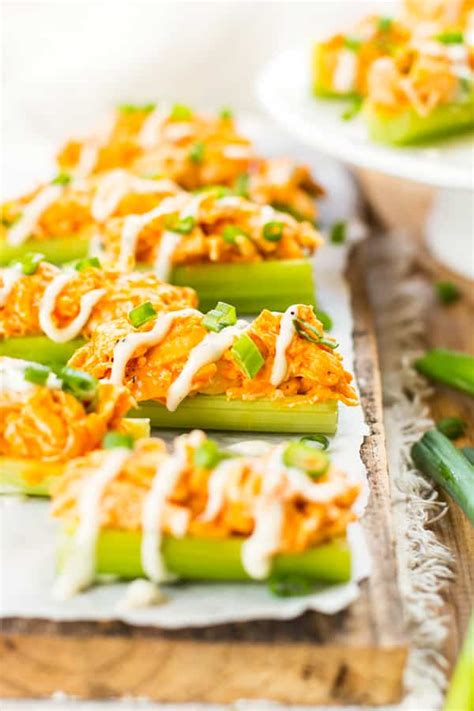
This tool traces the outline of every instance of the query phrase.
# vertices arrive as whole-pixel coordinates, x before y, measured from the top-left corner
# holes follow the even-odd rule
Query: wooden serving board
[[[0,636],[2,660],[0,671],[0,697],[47,698],[57,689],[78,698],[93,699],[127,696],[147,697],[156,701],[229,703],[241,698],[252,699],[264,698],[294,704],[389,704],[400,700],[407,645],[402,630],[402,612],[398,589],[393,537],[391,529],[389,487],[382,417],[380,377],[373,325],[364,288],[364,245],[357,248],[350,260],[350,268],[355,326],[356,370],[369,432],[361,451],[370,477],[371,500],[363,520],[373,564],[371,577],[362,583],[360,597],[346,610],[332,617],[312,612],[290,621],[263,621],[174,630],[130,626],[119,622],[95,623],[12,618],[3,620]]]

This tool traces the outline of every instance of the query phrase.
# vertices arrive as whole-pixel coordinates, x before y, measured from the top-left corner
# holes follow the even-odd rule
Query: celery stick
[[[362,112],[366,122],[371,139],[378,142],[399,145],[419,143],[436,137],[440,138],[474,129],[474,92],[472,92],[469,99],[464,102],[454,103],[438,106],[426,117],[421,116],[412,108],[392,114],[382,110],[367,101]]]
[[[5,240],[0,240],[0,266],[7,265],[10,261],[24,257],[27,252],[39,252],[45,255],[46,260],[56,264],[60,264],[87,256],[89,248],[89,240],[72,236],[71,237],[51,238],[50,239],[38,240],[31,239],[18,246],[11,245]]]
[[[199,264],[178,266],[173,270],[172,281],[175,285],[192,287],[198,292],[200,308],[206,310],[212,308],[218,300],[233,304],[241,313],[253,313],[265,308],[282,311],[294,303],[301,303],[315,306],[314,286],[312,266],[309,260],[302,259],[266,261],[249,263],[213,264]]]
[[[241,546],[245,539],[236,537],[224,539],[208,538],[175,538],[166,535],[163,540],[162,551],[167,568],[180,578],[190,580],[239,581],[250,580],[241,563]],[[351,570],[351,553],[345,538],[338,538],[301,553],[279,555],[274,558],[271,575],[300,574],[316,580],[332,583],[344,582],[350,580]],[[131,579],[145,576],[141,562],[141,532],[112,529],[103,529],[99,535],[96,552],[96,574],[113,574],[125,579]],[[59,543],[58,554],[58,569],[63,567],[74,546],[74,537],[71,531],[63,530]]]
[[[65,463],[59,463],[43,462],[38,459],[28,459],[0,456],[0,494],[19,494],[44,497],[49,496],[50,486],[64,471]],[[150,436],[150,422],[146,419],[133,419],[123,418],[120,422],[119,431],[129,434],[136,439]]]
[[[415,361],[415,366],[417,370],[425,376],[433,380],[437,381],[473,396],[474,396],[474,357],[466,353],[457,352],[446,349],[432,349],[423,356]]]
[[[0,339],[0,356],[5,356],[24,359],[48,365],[54,368],[66,364],[76,350],[85,344],[84,339],[74,339],[65,343],[56,343],[52,341],[47,337],[43,335],[15,337],[4,339]]]
[[[452,676],[450,685],[442,711],[474,711],[474,613],[472,613],[470,621],[462,649]]]
[[[333,435],[337,429],[338,405],[335,400],[311,404],[298,402],[296,397],[287,403],[262,399],[252,400],[229,400],[223,395],[198,395],[184,400],[175,412],[168,411],[161,403],[154,401],[147,401],[140,404],[138,409],[129,413],[128,416],[149,417],[152,426],[167,428],[195,428],[219,430],[324,434]]]

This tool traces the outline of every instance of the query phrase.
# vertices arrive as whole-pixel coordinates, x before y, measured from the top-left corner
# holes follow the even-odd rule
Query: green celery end
[[[0,266],[5,266],[14,260],[21,259],[29,252],[36,251],[40,251],[44,256],[45,260],[55,264],[60,264],[87,257],[89,249],[89,240],[76,237],[60,237],[41,240],[28,240],[22,244],[17,246],[11,245],[5,240],[0,240]]]

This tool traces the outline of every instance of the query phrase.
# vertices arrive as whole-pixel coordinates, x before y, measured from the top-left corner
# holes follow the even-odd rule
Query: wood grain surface
[[[3,621],[0,637],[2,660],[0,671],[0,697],[46,697],[59,690],[80,698],[107,698],[125,695],[145,697],[162,701],[231,702],[240,698],[265,698],[293,704],[376,704],[395,703],[402,694],[402,676],[407,650],[397,580],[390,512],[389,488],[382,417],[380,377],[373,326],[364,288],[364,248],[359,246],[350,261],[355,325],[356,368],[365,414],[371,431],[362,448],[362,455],[369,474],[371,499],[363,521],[373,561],[373,574],[361,586],[361,596],[346,610],[332,617],[310,612],[292,621],[262,621],[169,631],[146,627],[133,627],[114,621],[108,623],[56,622],[45,620],[8,619]]]

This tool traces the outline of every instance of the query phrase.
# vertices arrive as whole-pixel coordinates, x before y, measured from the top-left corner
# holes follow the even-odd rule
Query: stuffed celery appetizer
[[[104,436],[112,430],[118,430],[127,442],[134,437],[146,437],[149,433],[149,425],[147,420],[128,420],[123,418],[134,402],[129,392],[124,386],[115,386],[109,383],[100,383],[90,375],[65,367],[58,376],[47,367],[34,362],[0,356],[0,493],[22,493],[34,495],[47,495],[50,483],[62,473],[65,463],[72,458],[80,456],[98,448]]]
[[[311,307],[302,304],[289,307],[284,314],[265,310],[251,323],[237,319],[234,306],[220,302],[206,314],[191,308],[159,315],[147,307],[138,322],[132,317],[104,323],[97,327],[88,342],[74,354],[69,363],[72,367],[82,369],[100,379],[106,379],[117,385],[126,384],[140,406],[138,413],[151,419],[153,425],[160,426],[267,431],[335,433],[337,423],[337,402],[355,405],[358,399],[351,384],[352,376],[343,368],[342,357],[336,351],[337,343],[325,334]]]
[[[219,189],[203,191],[196,195],[184,193],[166,199],[156,208],[142,215],[111,219],[104,226],[102,233],[104,257],[121,269],[133,268],[135,262],[153,269],[161,279],[191,286],[198,292],[201,306],[207,308],[220,299],[232,302],[241,311],[254,312],[266,307],[277,310],[285,308],[296,300],[314,305],[314,288],[311,265],[305,258],[316,250],[322,242],[319,232],[308,222],[299,222],[287,213],[280,212],[269,206],[260,206],[239,196],[222,194]]]
[[[303,218],[314,220],[316,216],[315,198],[323,192],[319,185],[314,181],[307,166],[296,164],[287,159],[265,159],[257,155],[249,140],[237,131],[230,111],[226,110],[217,115],[198,113],[183,105],[170,106],[160,103],[141,106],[125,105],[117,109],[94,135],[81,141],[73,140],[64,147],[58,158],[61,169],[82,176],[118,167],[125,167],[140,175],[166,175],[187,190],[194,190],[205,186],[218,184],[230,188],[254,201],[265,204],[278,203]]]
[[[40,250],[51,262],[62,263],[86,256],[95,245],[100,224],[110,217],[144,213],[155,207],[166,197],[181,192],[180,188],[169,179],[155,179],[139,177],[123,169],[116,169],[85,179],[73,179],[69,174],[60,174],[50,184],[44,185],[29,194],[8,202],[2,206],[2,221],[0,243],[0,264],[7,264],[10,260],[23,257],[29,250]]]
[[[326,454],[308,443],[296,442],[274,446],[259,456],[241,456],[229,451],[223,451],[200,430],[176,438],[172,453],[167,453],[164,443],[157,439],[141,439],[130,449],[120,447],[110,451],[98,451],[71,461],[64,475],[52,486],[53,514],[63,522],[63,534],[59,550],[59,573],[55,587],[55,596],[65,599],[91,584],[97,574],[114,574],[126,579],[146,577],[157,583],[178,578],[192,580],[262,580],[281,575],[298,575],[313,581],[344,582],[351,577],[351,555],[346,539],[347,525],[356,518],[351,509],[360,489],[346,474],[332,467]]]
[[[349,31],[345,33],[339,33],[324,41],[316,43],[313,50],[312,69],[313,90],[316,95],[326,97],[364,97],[367,92],[367,76],[372,63],[380,57],[392,54],[407,41],[410,35],[406,27],[399,21],[390,17],[372,15],[362,20]]]
[[[445,32],[432,38],[414,41],[406,50],[391,58],[382,58],[373,63],[369,73],[369,90],[363,113],[371,138],[377,141],[402,145],[474,129],[474,47],[464,43],[462,33]]]
[[[0,355],[29,358],[48,364],[65,364],[74,351],[92,334],[99,324],[125,315],[145,302],[155,311],[179,309],[195,306],[197,302],[195,293],[192,289],[164,284],[152,273],[134,273],[124,274],[112,269],[103,269],[97,258],[80,260],[75,266],[62,269],[42,260],[42,255],[30,254],[7,268],[0,269]]]

